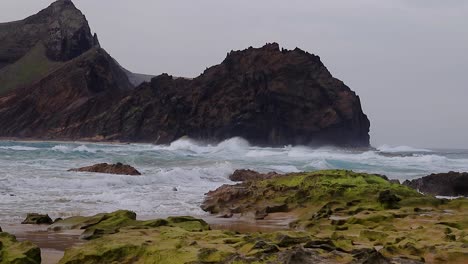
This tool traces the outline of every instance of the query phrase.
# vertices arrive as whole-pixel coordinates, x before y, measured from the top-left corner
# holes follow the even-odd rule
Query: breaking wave
[[[0,141],[0,219],[21,218],[28,212],[46,212],[55,217],[79,214],[86,215],[119,209],[135,210],[141,216],[151,216],[185,214],[195,215],[203,214],[199,207],[205,193],[224,184],[230,183],[228,177],[234,170],[242,168],[257,170],[263,172],[275,171],[281,173],[328,169],[348,169],[365,172],[384,174],[392,178],[402,180],[411,179],[438,172],[457,171],[468,171],[468,151],[458,151],[446,152],[402,146],[398,147],[382,146],[375,150],[361,151],[328,147],[314,148],[303,146],[288,146],[273,148],[254,147],[242,138],[232,138],[216,144],[205,144],[188,138],[184,138],[167,145],[137,144],[112,144],[79,142],[75,143],[63,142],[22,142]],[[75,173],[66,171],[71,168],[86,166],[102,162],[114,163],[119,162],[126,163],[134,166],[144,174],[140,177],[85,173]]]

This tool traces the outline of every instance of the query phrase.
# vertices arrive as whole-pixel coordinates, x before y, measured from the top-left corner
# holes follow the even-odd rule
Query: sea
[[[237,169],[251,169],[262,172],[274,172],[283,173],[332,169],[344,169],[385,175],[392,179],[404,180],[417,178],[431,174],[452,171],[468,171],[468,150],[450,150],[422,149],[405,146],[383,146],[370,150],[354,150],[329,147],[313,148],[302,146],[287,146],[275,148],[257,147],[240,138],[233,138],[217,144],[204,144],[185,138],[168,145],[92,143],[82,142],[34,142],[0,141],[0,223],[17,223],[23,219],[27,213],[48,213],[52,218],[79,215],[90,215],[122,209],[133,210],[141,219],[174,215],[185,215],[202,216],[206,214],[200,209],[205,193],[224,184],[232,184],[228,177]],[[129,176],[89,173],[67,172],[72,168],[82,167],[104,162],[109,163],[119,162],[135,166],[143,176]]]

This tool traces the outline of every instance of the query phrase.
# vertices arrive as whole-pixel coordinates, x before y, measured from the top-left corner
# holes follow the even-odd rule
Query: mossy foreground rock
[[[90,240],[109,234],[114,234],[120,232],[120,229],[126,227],[138,227],[147,228],[164,226],[179,227],[189,231],[197,231],[208,230],[209,228],[208,224],[202,220],[187,216],[173,217],[166,219],[160,219],[144,221],[140,221],[136,220],[136,213],[129,211],[122,210],[111,213],[104,213],[89,217],[77,216],[58,221],[49,227],[49,231],[56,231],[76,229],[83,229],[84,231],[80,238]]]
[[[437,199],[431,196],[422,195],[415,190],[403,185],[392,183],[383,176],[337,170],[298,173],[257,181],[249,181],[232,186],[226,185],[209,193],[201,208],[215,214],[237,214],[258,219],[266,217],[275,218],[271,208],[288,213],[298,219],[290,224],[292,228],[305,229],[312,235],[331,240],[346,251],[356,249],[356,245],[371,248],[377,247],[384,256],[391,258],[402,257],[436,263],[468,263],[468,199],[459,199],[450,201]]]
[[[161,226],[157,227],[139,226],[122,228],[118,233],[104,236],[77,247],[67,250],[64,257],[59,263],[66,264],[85,263],[89,264],[114,263],[145,263],[172,264],[193,263],[270,263],[274,264],[299,263],[303,264],[312,263],[390,263],[390,261],[375,250],[368,248],[361,248],[350,251],[340,248],[332,240],[322,240],[312,236],[306,232],[279,232],[267,234],[239,234],[226,231],[215,230],[191,231],[181,227]]]
[[[467,263],[468,255],[468,201],[464,199],[450,201],[422,195],[408,187],[392,183],[382,176],[342,171],[319,171],[321,172],[290,174],[265,180],[251,181],[232,186],[224,186],[210,194],[207,203],[213,211],[240,214],[254,218],[265,217],[274,218],[276,212],[288,213],[298,219],[290,224],[293,231],[280,231],[262,234],[255,233],[243,234],[210,229],[204,221],[190,217],[177,217],[137,222],[134,212],[122,211],[90,217],[65,219],[50,228],[65,224],[83,229],[89,242],[66,251],[61,264],[89,263],[168,263],[172,264],[185,263],[265,263],[278,264],[339,263]]]
[[[41,264],[41,256],[40,249],[36,246],[30,242],[18,242],[15,237],[9,234],[0,231],[0,263],[28,264]]]

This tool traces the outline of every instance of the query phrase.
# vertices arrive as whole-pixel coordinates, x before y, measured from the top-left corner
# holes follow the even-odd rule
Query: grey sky
[[[424,147],[468,148],[468,0],[393,0],[389,1],[369,0],[318,0],[281,0],[240,0],[234,1],[212,0],[183,1],[137,0],[73,0],[86,15],[93,31],[98,33],[102,46],[125,67],[136,72],[158,74],[165,72],[178,76],[195,77],[207,67],[221,62],[228,51],[262,45],[267,42],[276,42],[288,49],[298,47],[321,56],[322,60],[334,76],[342,80],[360,95],[364,109],[371,121],[371,138],[374,146],[385,144]],[[36,12],[50,4],[53,0],[0,0],[0,21],[18,20]]]

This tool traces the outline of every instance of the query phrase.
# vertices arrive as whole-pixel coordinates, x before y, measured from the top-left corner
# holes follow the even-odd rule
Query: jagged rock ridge
[[[0,98],[0,136],[47,139],[88,139],[154,142],[160,144],[168,143],[184,136],[207,141],[219,141],[233,137],[242,137],[256,145],[282,145],[295,144],[333,145],[359,147],[369,147],[369,121],[362,110],[359,97],[340,81],[332,76],[318,57],[301,50],[281,50],[276,42],[262,47],[230,52],[222,63],[208,69],[198,77],[193,79],[177,78],[164,74],[143,83],[134,89],[126,71],[98,45],[97,38],[92,35],[85,17],[69,0],[59,0],[41,12],[22,21],[0,24],[0,38],[7,41],[0,44],[0,61],[5,67],[0,70],[0,97],[2,89],[2,72],[8,70],[8,76],[22,76],[14,73],[43,61],[48,61],[46,69],[24,81],[8,81],[8,92]],[[10,28],[35,28],[18,37],[12,37]],[[14,50],[9,56],[5,50]]]
[[[85,16],[78,10],[70,0],[60,0],[53,3],[47,8],[32,16],[20,21],[0,24],[0,67],[13,63],[23,56],[40,41],[45,45],[47,54],[50,59],[58,61],[66,61],[74,58],[82,54],[93,47],[99,45],[96,34],[93,36]]]
[[[242,137],[254,144],[267,145],[306,144],[352,146],[369,146],[369,122],[361,107],[359,97],[339,80],[333,78],[321,61],[319,57],[297,49],[291,51],[279,49],[279,44],[268,44],[261,48],[252,48],[242,51],[231,52],[221,64],[208,69],[200,76],[192,80],[177,78],[164,74],[152,79],[151,83],[145,83],[135,89],[132,95],[122,101],[99,122],[103,125],[98,133],[104,138],[134,141],[152,141],[158,143],[168,143],[183,136],[201,140],[218,141],[233,137]]]

